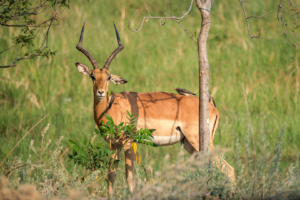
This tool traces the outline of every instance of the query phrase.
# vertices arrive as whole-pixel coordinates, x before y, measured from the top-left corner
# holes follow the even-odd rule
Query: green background
[[[110,88],[116,93],[123,91],[148,92],[162,91],[175,93],[174,88],[179,87],[198,93],[198,79],[197,44],[173,21],[169,21],[162,27],[156,19],[149,19],[138,33],[131,32],[127,27],[129,18],[133,29],[139,28],[143,16],[148,16],[141,1],[87,1],[71,0],[69,9],[64,12],[57,23],[51,28],[49,36],[49,47],[57,52],[51,59],[39,58],[19,62],[16,68],[0,69],[0,160],[2,161],[5,156],[29,129],[46,114],[50,115],[30,133],[14,150],[8,160],[13,160],[15,156],[27,157],[30,140],[40,141],[42,129],[50,122],[50,128],[46,135],[46,140],[56,141],[60,136],[64,136],[64,149],[70,146],[66,139],[88,140],[94,131],[92,82],[88,77],[79,73],[75,66],[76,61],[92,67],[88,59],[75,48],[79,38],[82,25],[86,22],[83,45],[97,61],[99,66],[103,66],[110,54],[117,46],[113,24],[115,22],[125,49],[117,55],[110,66],[110,72],[128,80],[128,84],[116,86],[110,83]],[[209,78],[210,94],[214,97],[221,117],[214,141],[214,145],[232,149],[225,157],[227,161],[234,166],[234,145],[238,138],[242,148],[246,147],[242,144],[248,139],[245,134],[249,128],[246,107],[243,94],[242,84],[244,84],[253,127],[255,140],[265,137],[272,152],[282,125],[287,124],[283,141],[282,158],[284,162],[294,161],[298,155],[300,142],[299,123],[299,83],[300,79],[299,54],[281,33],[281,25],[275,14],[263,19],[250,19],[250,29],[254,35],[261,29],[263,38],[251,40],[248,35],[244,16],[238,0],[233,1],[215,1],[211,11],[211,25],[207,47],[210,67]],[[162,170],[164,166],[164,155],[169,154],[174,161],[180,149],[180,144],[156,148],[138,145],[138,150],[142,155],[142,164],[151,164],[154,170]],[[182,25],[192,34],[199,34],[201,23],[201,16],[194,3],[190,14],[183,20]],[[259,1],[245,5],[249,15],[260,15],[269,11],[276,12],[278,7],[271,1]],[[164,16],[164,13],[170,14],[168,1],[148,1],[147,5],[152,16]],[[1,50],[9,47],[12,43],[12,39],[17,33],[16,29],[0,27],[0,44]],[[174,16],[181,16],[189,8],[189,1],[172,1],[173,12]],[[12,50],[0,55],[1,66],[12,63],[17,50]],[[132,17],[136,9],[142,7],[134,19]],[[74,164],[64,161],[67,168]],[[36,46],[43,41],[37,38]],[[260,148],[257,144],[258,153]]]

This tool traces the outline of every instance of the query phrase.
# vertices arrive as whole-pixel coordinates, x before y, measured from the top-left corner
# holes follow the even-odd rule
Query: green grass
[[[109,55],[117,46],[113,25],[113,20],[119,30],[125,49],[117,55],[110,67],[110,72],[128,80],[128,84],[117,86],[110,84],[110,89],[117,93],[123,91],[150,92],[158,91],[173,92],[175,87],[182,87],[197,93],[198,83],[197,46],[177,24],[171,21],[161,27],[156,20],[149,20],[138,34],[131,32],[126,28],[125,7],[129,18],[142,2],[130,1],[77,1],[73,0],[69,10],[64,12],[57,25],[53,26],[50,32],[49,46],[57,51],[56,56],[48,60],[43,58],[21,61],[16,68],[0,69],[0,162],[20,138],[38,121],[45,115],[50,115],[20,143],[8,159],[13,160],[15,156],[27,157],[30,140],[41,140],[40,132],[48,123],[52,124],[45,138],[55,141],[61,136],[68,138],[87,139],[94,131],[92,85],[88,77],[81,75],[74,66],[77,61],[92,66],[87,58],[75,48],[79,38],[82,24],[86,22],[83,44],[98,62],[98,66],[103,66]],[[275,37],[280,31],[280,22],[273,16],[263,20],[251,19],[251,29],[254,34],[262,27],[264,37],[273,37],[270,39],[259,39],[251,40],[247,34],[246,23],[238,1],[235,1],[215,1],[211,13],[212,17],[209,37],[214,37],[208,41],[208,55],[210,66],[210,93],[215,99],[221,118],[214,142],[215,146],[225,147],[233,149],[237,138],[243,143],[248,126],[248,119],[243,94],[242,85],[244,83],[256,141],[265,136],[270,144],[270,149],[274,148],[282,126],[286,124],[282,150],[283,162],[295,161],[300,149],[300,118],[299,83],[300,79],[299,54],[282,35]],[[151,163],[154,171],[162,170],[166,167],[163,159],[166,154],[171,154],[171,160],[175,161],[180,148],[178,144],[168,147],[155,148],[139,145],[145,166]],[[201,21],[200,13],[193,4],[192,14],[185,19],[182,24],[188,31],[199,33]],[[8,28],[1,27],[0,32],[1,37],[0,44],[1,49],[8,48],[15,33]],[[162,15],[169,2],[147,2],[152,15]],[[251,9],[247,8],[250,14],[259,8],[261,13],[271,10],[276,11],[273,2],[255,3]],[[189,2],[173,1],[173,13],[178,16],[188,8]],[[15,51],[0,55],[1,65],[7,65],[12,61]],[[134,27],[138,28],[142,18],[146,13],[144,8],[134,21]],[[226,160],[235,167],[233,151],[226,154]],[[63,144],[65,148],[70,145],[64,139]],[[242,145],[242,157],[246,154]]]

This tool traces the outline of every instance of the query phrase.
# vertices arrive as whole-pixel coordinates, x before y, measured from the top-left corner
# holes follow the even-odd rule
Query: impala
[[[76,67],[80,73],[87,75],[91,78],[93,83],[94,105],[94,120],[98,127],[102,122],[106,123],[107,119],[104,116],[104,112],[111,116],[116,124],[127,121],[126,114],[127,109],[131,113],[135,113],[137,128],[157,129],[153,133],[154,138],[152,141],[159,146],[172,145],[180,141],[184,144],[184,148],[191,154],[199,150],[198,114],[199,98],[194,96],[184,96],[171,93],[163,92],[135,93],[137,92],[122,92],[115,95],[114,101],[110,101],[108,94],[108,86],[111,81],[117,85],[126,83],[126,80],[116,75],[111,74],[109,70],[109,66],[117,53],[124,49],[119,36],[116,26],[114,25],[119,46],[110,55],[103,68],[99,68],[95,60],[87,50],[82,47],[82,43],[84,30],[84,24],[83,26],[79,42],[76,47],[81,52],[87,56],[93,66],[93,70],[81,63],[76,63]],[[123,144],[125,153],[126,175],[126,179],[130,190],[134,191],[134,176],[133,178],[134,169],[135,153],[131,148],[132,140]],[[219,113],[213,104],[209,103],[210,148],[213,149],[213,139],[219,123]],[[109,169],[108,178],[108,194],[113,193],[113,187],[116,174],[115,170]],[[221,167],[228,169],[228,173],[233,180],[234,176],[234,170],[229,164],[223,161],[224,165]],[[119,160],[121,148],[111,145],[111,148],[118,151],[113,157]],[[118,164],[115,164],[116,169]]]

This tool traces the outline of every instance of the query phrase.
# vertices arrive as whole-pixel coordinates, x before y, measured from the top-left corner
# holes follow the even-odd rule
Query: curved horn
[[[115,22],[114,25],[116,33],[118,43],[119,47],[116,48],[109,57],[105,64],[103,68],[107,69],[108,71],[109,67],[110,64],[114,58],[120,51],[124,49],[124,45],[121,42],[118,31],[115,25]]]
[[[76,47],[79,51],[86,55],[92,64],[94,69],[99,68],[99,67],[96,62],[94,58],[92,56],[87,50],[82,47],[81,48],[83,36],[84,31],[85,21],[82,28],[81,35],[79,41],[79,42]]]

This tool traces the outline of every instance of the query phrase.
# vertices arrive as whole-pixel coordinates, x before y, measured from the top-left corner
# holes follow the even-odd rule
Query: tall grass
[[[170,154],[168,154],[162,159],[165,165],[165,169],[158,170],[153,173],[151,166],[135,165],[135,191],[130,193],[124,178],[116,179],[114,195],[110,199],[181,199],[185,198],[192,199],[297,199],[300,195],[299,188],[300,172],[298,158],[295,162],[284,168],[280,167],[281,163],[281,159],[282,139],[284,134],[285,124],[278,136],[276,147],[270,147],[268,143],[263,136],[256,142],[261,145],[260,152],[256,154],[256,158],[257,168],[253,164],[253,158],[251,154],[246,153],[246,162],[240,157],[240,142],[236,141],[235,158],[237,164],[235,181],[231,182],[229,178],[216,167],[215,157],[225,152],[224,150],[215,150],[205,154],[200,154],[185,158],[181,150],[176,156],[175,162],[170,161]],[[25,161],[21,156],[16,158],[12,161],[7,163],[7,172],[0,172],[0,196],[5,199],[49,199],[53,197],[56,199],[81,199],[86,198],[97,199],[106,196],[106,181],[107,171],[102,171],[96,170],[92,172],[85,172],[76,165],[67,171],[65,167],[65,152],[61,145],[62,137],[56,141],[54,150],[49,149],[50,142],[44,143],[44,138],[49,129],[49,123],[41,132],[42,141],[37,143],[33,139],[30,143],[28,150],[29,158]],[[49,160],[43,159],[44,152],[51,158]],[[248,140],[245,143],[247,147],[246,151],[250,152]],[[270,150],[274,152],[271,155]],[[117,171],[123,171],[118,168]],[[256,175],[256,179],[252,178]]]
[[[39,58],[20,62],[18,67],[0,70],[0,159],[1,161],[21,137],[40,119],[46,114],[50,114],[48,118],[29,134],[16,148],[10,156],[8,162],[14,161],[15,156],[21,156],[26,160],[29,156],[26,152],[32,139],[41,140],[40,130],[50,122],[51,127],[44,140],[56,141],[62,136],[66,138],[88,139],[94,130],[94,124],[92,106],[92,86],[89,78],[80,74],[75,67],[75,62],[81,62],[91,66],[87,58],[75,48],[78,41],[82,24],[86,22],[83,44],[98,62],[99,65],[103,64],[117,45],[112,21],[116,23],[125,48],[113,61],[110,68],[111,73],[118,75],[128,80],[127,84],[119,86],[109,85],[110,89],[116,92],[126,91],[147,92],[158,91],[173,92],[174,87],[183,87],[194,92],[198,92],[197,63],[197,46],[177,24],[171,21],[162,27],[154,20],[149,20],[139,33],[130,32],[127,28],[126,14],[129,19],[135,10],[143,2],[133,1],[79,1],[73,0],[69,10],[62,15],[58,24],[51,29],[49,41],[51,48],[57,50],[56,56],[48,60]],[[248,127],[247,113],[243,97],[242,82],[244,85],[256,141],[262,138],[270,144],[269,148],[277,146],[277,133],[281,131],[282,124],[286,123],[286,129],[282,139],[281,155],[283,166],[297,159],[300,144],[299,103],[299,54],[281,35],[273,37],[280,33],[280,24],[274,15],[264,20],[251,21],[251,30],[255,32],[262,28],[264,36],[273,38],[251,40],[247,34],[245,21],[238,1],[215,1],[212,10],[211,26],[208,44],[208,55],[210,66],[210,93],[215,98],[221,119],[214,142],[218,146],[235,149],[236,140],[240,141],[240,151],[241,165],[247,162],[247,145],[243,142],[247,140],[245,132]],[[144,166],[151,166],[151,173],[163,170],[167,167],[163,159],[168,153],[170,163],[174,163],[180,150],[179,145],[169,147],[155,148],[140,145]],[[194,5],[191,14],[182,23],[189,31],[199,33],[200,27],[200,14]],[[249,12],[263,12],[275,9],[273,1],[258,1],[252,3],[253,7],[248,7]],[[15,33],[10,29],[1,27],[0,48],[8,48]],[[168,5],[168,1],[147,2],[152,15],[162,15]],[[179,15],[185,12],[188,6],[188,1],[173,1],[173,15]],[[0,55],[1,64],[6,65],[14,58],[14,52]],[[232,150],[226,154],[226,160],[236,168],[239,168]],[[146,12],[143,8],[140,13],[131,24],[137,28]],[[65,165],[67,170],[72,170],[74,166],[71,162]],[[118,181],[123,180],[123,172],[119,170]],[[258,152],[265,147],[262,143],[256,146]],[[65,150],[69,144],[63,140],[62,144]],[[57,147],[51,142],[49,149],[53,150]],[[49,154],[44,154],[45,159],[50,159]],[[185,152],[184,157],[189,156]]]

